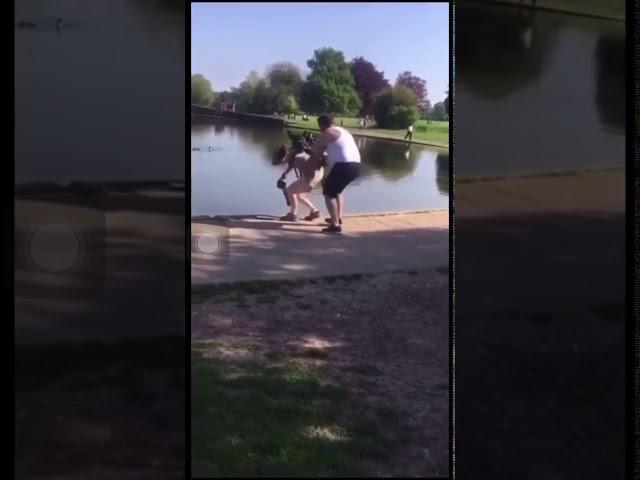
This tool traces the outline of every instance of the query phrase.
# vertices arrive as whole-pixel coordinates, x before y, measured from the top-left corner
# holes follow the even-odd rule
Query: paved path
[[[449,214],[448,209],[428,212],[358,216],[345,217],[344,233],[340,235],[327,235],[320,232],[322,224],[319,220],[314,222],[282,222],[268,216],[256,216],[230,219],[224,223],[214,219],[194,219],[192,223],[192,261],[191,274],[192,284],[201,284],[260,279],[282,279],[356,273],[369,273],[399,269],[448,266],[449,248]],[[227,229],[228,224],[228,242],[223,240],[224,247],[213,255],[206,255],[197,250],[198,241],[204,246],[207,239],[226,235]]]
[[[459,219],[478,218],[491,218],[508,216],[541,215],[564,213],[579,213],[604,214],[623,213],[625,209],[625,173],[623,169],[610,170],[557,173],[553,175],[537,175],[496,179],[478,180],[457,177],[456,181],[455,198],[456,205],[455,218]]]

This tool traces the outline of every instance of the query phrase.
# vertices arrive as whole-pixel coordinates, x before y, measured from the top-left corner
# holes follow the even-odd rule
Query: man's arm
[[[328,144],[326,137],[324,132],[317,141],[313,145],[311,149],[310,154],[309,162],[314,165],[318,165],[322,158],[322,156],[326,149]]]
[[[328,129],[323,132],[318,140],[312,147],[309,160],[313,165],[317,166],[321,164],[323,154],[324,154],[329,144],[336,140],[339,136],[339,133],[335,131],[337,129]]]

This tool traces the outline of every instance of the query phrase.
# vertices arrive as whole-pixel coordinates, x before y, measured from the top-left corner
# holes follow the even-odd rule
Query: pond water
[[[272,157],[277,148],[288,141],[286,131],[225,120],[213,120],[206,123],[191,123],[191,146],[202,150],[191,152],[192,184],[192,215],[241,215],[250,214],[283,215],[287,210],[282,192],[276,188],[276,182],[285,167],[272,165]],[[448,208],[448,151],[416,145],[409,146],[400,142],[356,137],[363,161],[363,174],[345,190],[346,213],[383,212],[440,208]],[[311,199],[322,211],[327,210],[319,188],[311,194]],[[287,180],[291,181],[295,178],[292,171]],[[209,152],[208,146],[213,146],[213,151]],[[306,207],[299,211],[305,213]]]
[[[184,180],[186,170],[184,150],[186,138],[184,121],[185,59],[185,11],[183,3],[169,0],[97,0],[90,3],[66,0],[22,0],[15,3],[15,183],[90,181]],[[37,28],[19,28],[20,21],[33,23]],[[59,32],[55,26],[58,17],[64,19],[64,26]]]
[[[625,22],[604,20],[467,1],[456,3],[455,128],[456,179],[499,175],[504,176],[593,169],[625,168]]]

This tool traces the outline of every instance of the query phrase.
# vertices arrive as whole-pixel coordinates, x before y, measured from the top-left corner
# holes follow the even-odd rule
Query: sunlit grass
[[[441,121],[433,121],[430,123],[423,119],[419,119],[414,126],[414,130],[413,139],[444,145],[448,145],[449,139],[449,122]],[[382,138],[395,138],[400,139],[404,138],[406,131],[405,129],[394,130],[377,128],[374,122],[365,129],[359,128],[359,119],[352,117],[335,117],[336,125],[341,125],[349,129],[355,134],[359,133]],[[309,121],[303,121],[299,115],[293,120],[287,120],[288,125],[292,127],[303,128],[309,130],[318,130],[317,117],[309,115]]]
[[[315,370],[300,363],[280,360],[277,364],[253,362],[231,365],[197,355],[192,355],[192,472],[194,477],[245,476],[361,476],[365,474],[360,465],[360,459],[388,456],[395,442],[382,432],[394,429],[382,425],[389,418],[380,416],[374,410],[354,409],[351,396],[346,388],[330,384]]]

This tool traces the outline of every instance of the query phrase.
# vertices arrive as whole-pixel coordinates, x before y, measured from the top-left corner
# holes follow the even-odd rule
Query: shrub
[[[375,96],[373,103],[373,113],[377,124],[383,128],[396,129],[405,128],[416,121],[420,115],[415,94],[409,89],[405,87],[400,86],[387,89]]]
[[[396,106],[392,108],[390,115],[390,123],[392,126],[386,128],[405,128],[415,123],[419,119],[420,115],[418,108],[414,106]]]

